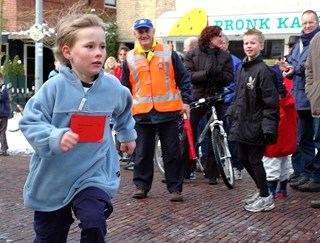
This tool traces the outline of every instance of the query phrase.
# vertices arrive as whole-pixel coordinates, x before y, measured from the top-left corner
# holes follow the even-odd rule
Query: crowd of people
[[[242,180],[242,170],[246,169],[256,186],[256,192],[245,201],[244,209],[250,212],[271,211],[275,206],[275,198],[288,196],[287,185],[302,192],[320,192],[320,106],[319,91],[320,69],[318,63],[320,56],[320,33],[319,20],[316,12],[309,10],[301,15],[302,31],[290,44],[290,51],[284,60],[277,61],[274,66],[267,66],[262,57],[265,40],[263,32],[253,28],[246,31],[243,36],[243,49],[246,57],[242,60],[230,53],[227,37],[219,26],[206,26],[198,36],[185,39],[183,56],[170,45],[155,40],[155,29],[151,20],[146,18],[137,19],[132,29],[137,42],[136,47],[131,50],[125,46],[120,46],[117,57],[106,57],[104,25],[97,16],[90,14],[63,17],[58,25],[57,36],[53,52],[60,67],[28,102],[19,127],[35,151],[31,161],[30,173],[24,188],[24,204],[35,211],[34,216],[35,242],[66,242],[68,231],[73,220],[71,210],[80,221],[82,242],[103,242],[107,232],[106,220],[112,212],[111,200],[119,186],[120,176],[120,163],[114,162],[127,158],[133,171],[133,183],[135,187],[132,197],[139,200],[147,198],[153,183],[155,139],[156,133],[160,137],[168,199],[173,202],[183,202],[183,181],[189,179],[195,179],[196,166],[189,156],[189,144],[186,136],[179,138],[178,126],[182,113],[190,120],[192,131],[195,137],[209,116],[207,109],[202,107],[190,110],[190,102],[223,92],[229,85],[235,92],[223,101],[214,104],[219,118],[225,122],[236,180]],[[218,185],[219,173],[212,148],[211,131],[206,142],[201,145],[205,168],[204,175],[210,185]],[[315,199],[310,206],[320,209],[320,200]],[[4,141],[0,135],[3,154],[7,148]],[[290,157],[294,173],[289,175]],[[93,121],[100,126],[92,126]],[[117,136],[112,137],[112,129]],[[291,143],[286,142],[289,135]]]

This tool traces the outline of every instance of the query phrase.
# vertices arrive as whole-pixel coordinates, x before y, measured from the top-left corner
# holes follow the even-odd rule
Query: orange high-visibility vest
[[[133,102],[133,115],[148,113],[153,108],[159,112],[167,112],[178,111],[182,109],[182,101],[179,89],[177,89],[174,77],[174,70],[171,56],[171,52],[168,46],[158,43],[153,52],[153,56],[149,62],[144,53],[138,53],[136,49],[130,51],[127,57],[127,61],[130,74],[130,83],[132,88]]]

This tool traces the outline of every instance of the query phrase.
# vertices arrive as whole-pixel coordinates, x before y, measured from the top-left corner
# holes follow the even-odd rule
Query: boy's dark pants
[[[94,187],[89,187],[77,194],[70,204],[58,210],[50,212],[43,212],[35,211],[34,216],[34,229],[36,233],[36,237],[33,243],[53,243],[60,242],[62,243],[67,242],[67,238],[70,226],[74,221],[71,210],[73,210],[75,215],[80,221],[79,227],[82,229],[80,242],[83,243],[93,243],[91,242],[101,243],[105,242],[104,238],[107,231],[106,219],[112,214],[113,208],[108,195],[103,191]]]
[[[256,184],[260,191],[260,195],[261,197],[265,197],[269,196],[269,191],[267,183],[266,174],[263,164],[262,159],[265,152],[265,146],[258,146],[248,145],[240,143],[238,143],[238,156],[239,160],[243,165]]]

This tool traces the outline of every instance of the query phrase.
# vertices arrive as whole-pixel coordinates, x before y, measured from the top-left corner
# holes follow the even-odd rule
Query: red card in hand
[[[79,142],[103,142],[105,126],[106,122],[106,116],[96,116],[86,115],[72,114],[71,119],[70,127],[73,132],[78,134],[79,136]]]

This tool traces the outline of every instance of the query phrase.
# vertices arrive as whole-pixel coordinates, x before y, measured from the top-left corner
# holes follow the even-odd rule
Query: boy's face
[[[62,50],[63,55],[70,61],[73,71],[78,75],[79,79],[85,82],[92,82],[103,66],[106,58],[106,52],[105,33],[101,27],[89,27],[81,29],[77,32],[76,41],[72,47],[65,45]]]
[[[259,41],[258,37],[255,35],[244,35],[243,40],[243,45],[244,51],[249,60],[251,60],[260,54],[261,50],[263,50],[264,46],[264,44],[260,42]]]

